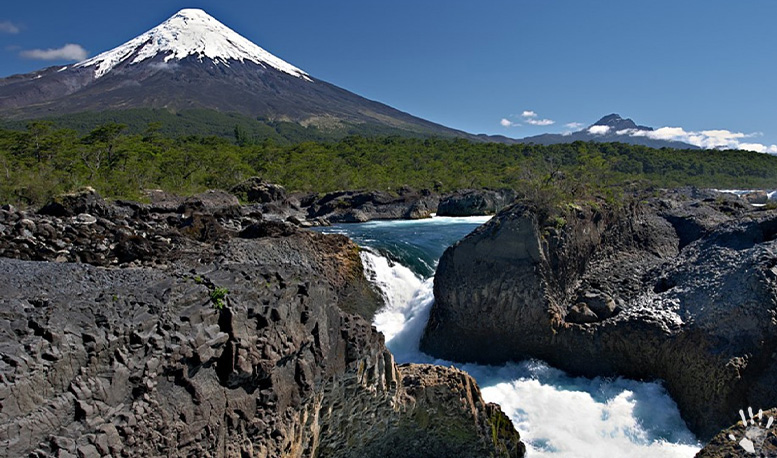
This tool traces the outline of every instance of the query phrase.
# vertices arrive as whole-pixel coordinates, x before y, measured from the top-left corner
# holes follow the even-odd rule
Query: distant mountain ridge
[[[640,145],[656,148],[700,149],[697,146],[682,142],[665,140],[651,137],[649,133],[654,131],[652,127],[638,125],[630,118],[624,118],[614,113],[603,117],[593,124],[581,130],[575,132],[562,134],[544,134],[516,140],[521,143],[531,143],[545,145],[564,143],[571,143],[576,141],[615,142]]]
[[[632,129],[650,131],[654,129],[646,126],[639,126],[631,118],[624,119],[619,115],[614,113],[603,117],[600,120],[593,124],[593,126],[607,126],[613,131],[620,131]]]
[[[286,121],[328,129],[344,128],[355,125],[373,125],[427,135],[474,137],[464,132],[421,119],[378,102],[372,101],[316,78],[275,56],[230,29],[203,11],[196,9],[183,9],[156,27],[113,49],[73,65],[52,67],[28,74],[0,79],[0,116],[8,120],[50,117],[87,112],[103,112],[131,109],[165,109],[172,112],[195,109],[207,109],[278,121]]]

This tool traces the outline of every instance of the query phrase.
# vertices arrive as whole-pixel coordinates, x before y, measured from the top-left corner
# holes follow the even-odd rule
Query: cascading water
[[[457,364],[433,358],[419,351],[419,344],[433,301],[433,273],[437,261],[446,247],[460,239],[489,218],[437,218],[415,221],[391,221],[335,226],[322,231],[346,234],[366,249],[361,254],[367,276],[383,293],[387,305],[375,315],[374,324],[385,336],[387,345],[399,363],[407,362],[455,365],[471,374],[479,383],[485,400],[498,403],[514,423],[528,447],[528,457],[693,457],[701,446],[681,419],[677,407],[660,383],[616,379],[572,377],[540,361],[526,361],[497,367],[472,364]]]

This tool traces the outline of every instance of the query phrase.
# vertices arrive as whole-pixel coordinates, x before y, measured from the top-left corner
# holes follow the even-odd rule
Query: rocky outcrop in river
[[[663,379],[692,431],[707,439],[731,422],[731,415],[744,405],[774,405],[777,401],[777,245],[777,212],[754,211],[741,199],[687,190],[667,193],[614,208],[602,203],[571,204],[560,211],[550,212],[520,204],[507,209],[444,253],[435,278],[435,300],[421,349],[440,358],[493,364],[532,357],[543,359],[560,368],[586,376],[617,375],[640,379]]]
[[[473,380],[459,371],[431,366],[396,366],[379,333],[366,321],[383,302],[364,277],[357,247],[345,237],[312,233],[279,221],[268,221],[224,194],[210,193],[181,202],[166,195],[149,204],[123,202],[108,204],[91,191],[61,198],[41,214],[2,208],[0,217],[0,456],[70,457],[143,456],[280,457],[443,456],[523,456],[518,434],[497,406],[484,403]]]
[[[517,196],[516,192],[511,189],[505,189],[493,190],[485,189],[479,190],[469,189],[465,189],[443,196],[440,201],[437,211],[437,215],[442,216],[477,216],[494,214],[513,203]]]
[[[322,196],[316,195],[303,196],[300,200],[300,205],[307,210],[306,218],[317,223],[354,223],[385,219],[416,219],[429,218],[434,212],[439,216],[478,216],[494,214],[512,203],[516,197],[516,192],[511,189],[490,190],[486,189],[467,189],[445,194],[441,196],[429,190],[417,191],[404,186],[394,193],[379,191],[345,191],[329,193]]]
[[[372,220],[391,219],[418,219],[430,217],[436,210],[439,200],[437,195],[428,190],[417,191],[409,188],[401,188],[395,193],[379,191],[347,191],[328,193],[321,197],[311,196],[303,200],[302,204],[307,208],[309,219],[323,218],[330,223],[343,223],[364,222]]]

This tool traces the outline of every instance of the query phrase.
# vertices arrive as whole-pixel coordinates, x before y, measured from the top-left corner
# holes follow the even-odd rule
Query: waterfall
[[[474,364],[457,364],[433,358],[419,351],[419,344],[433,301],[433,278],[423,279],[405,266],[373,251],[363,251],[361,255],[367,276],[384,294],[386,306],[376,314],[373,325],[386,336],[386,343],[398,362],[431,363],[459,367],[469,373],[478,381],[485,401],[498,403],[514,423],[528,447],[527,457],[570,457],[693,457],[701,446],[685,425],[674,402],[659,382],[640,382],[619,378],[594,378],[572,377],[540,361],[527,361],[499,366],[486,366]]]

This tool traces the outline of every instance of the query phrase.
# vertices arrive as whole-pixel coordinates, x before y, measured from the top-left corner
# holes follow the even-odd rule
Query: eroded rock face
[[[266,182],[258,177],[252,177],[234,186],[230,191],[234,195],[246,202],[266,204],[273,203],[279,205],[287,205],[289,204],[285,188],[279,185]]]
[[[86,188],[80,191],[61,195],[52,200],[40,209],[39,213],[59,217],[71,217],[86,213],[105,217],[110,216],[109,206],[105,204],[101,196],[93,188]]]
[[[308,205],[308,219],[323,219],[330,223],[349,223],[385,219],[418,219],[430,217],[437,209],[439,197],[435,194],[428,190],[415,191],[409,188],[402,188],[395,194],[379,191],[364,192],[354,191],[346,191],[330,193],[318,199],[308,199],[302,203]]]
[[[495,214],[506,207],[513,203],[517,196],[516,192],[511,189],[504,189],[492,190],[486,189],[480,190],[466,189],[452,193],[441,198],[437,211],[437,215],[442,216],[478,216]]]
[[[777,241],[777,213],[748,213],[748,205],[739,200],[697,199],[683,191],[614,209],[586,206],[572,208],[563,216],[541,220],[536,211],[521,205],[508,209],[444,253],[435,276],[435,300],[421,349],[435,356],[454,360],[493,363],[537,357],[568,371],[589,376],[619,375],[640,379],[662,378],[692,430],[703,437],[709,437],[729,421],[728,416],[743,404],[773,405],[777,400],[777,363],[772,356],[777,349]]]
[[[522,445],[511,423],[506,425],[497,407],[484,404],[473,381],[456,370],[397,368],[380,335],[362,316],[369,318],[383,302],[364,277],[357,247],[345,237],[317,234],[221,211],[222,205],[199,207],[189,215],[156,214],[150,206],[125,204],[115,209],[120,219],[63,217],[3,210],[0,220],[0,355],[0,456],[193,456],[256,457],[363,456],[384,446],[382,438],[390,436],[398,451],[411,450],[420,442],[440,452],[453,434],[467,438],[464,456],[521,456]],[[416,420],[423,411],[437,414],[433,425]],[[252,229],[242,237],[235,229],[243,226]],[[60,246],[62,253],[50,252],[45,248]]]
[[[378,408],[358,406],[350,410],[330,410],[326,401],[322,409],[326,424],[334,425],[336,432],[331,441],[323,437],[319,451],[321,457],[339,456],[358,458],[448,457],[452,456],[477,458],[487,456],[522,457],[525,452],[525,447],[508,419],[497,405],[484,403],[474,380],[464,372],[438,366],[409,364],[400,366],[397,373],[402,398],[400,402],[401,410],[384,406]],[[370,428],[353,428],[354,424],[369,422],[372,415],[379,419],[379,426]],[[344,450],[342,444],[352,444]],[[338,398],[335,402],[345,402]]]

